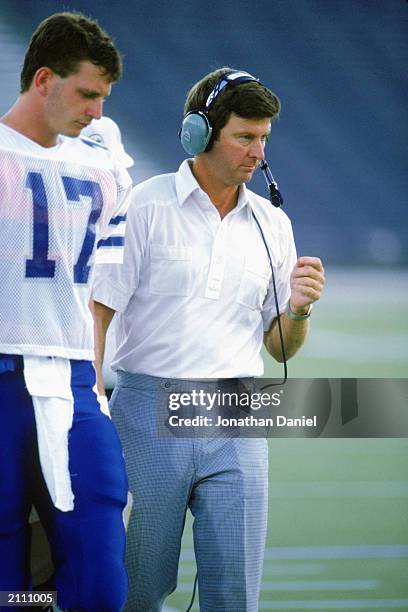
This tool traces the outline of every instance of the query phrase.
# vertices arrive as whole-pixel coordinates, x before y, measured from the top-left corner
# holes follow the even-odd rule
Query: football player
[[[121,74],[121,58],[110,37],[94,21],[79,14],[58,13],[44,20],[34,33],[26,53],[21,76],[21,92],[13,107],[0,119],[0,231],[2,248],[0,261],[0,591],[29,590],[31,586],[29,563],[29,512],[33,503],[46,530],[56,570],[55,583],[60,608],[91,611],[119,611],[126,600],[127,577],[124,565],[125,533],[122,516],[127,499],[127,482],[121,446],[105,405],[99,400],[95,387],[93,321],[88,305],[95,262],[121,262],[127,201],[131,180],[124,167],[118,166],[109,150],[88,138],[74,138],[94,119],[100,119],[104,100]]]

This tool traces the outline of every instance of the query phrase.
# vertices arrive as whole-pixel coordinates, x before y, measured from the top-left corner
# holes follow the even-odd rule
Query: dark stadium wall
[[[282,98],[283,108],[280,121],[274,126],[267,157],[285,198],[285,208],[293,221],[299,252],[320,254],[327,264],[353,265],[402,266],[407,263],[405,196],[407,192],[407,177],[403,152],[408,138],[404,104],[406,85],[408,4],[402,0],[255,0],[251,3],[235,0],[208,3],[159,0],[155,3],[134,1],[124,4],[120,1],[52,0],[0,0],[2,23],[13,26],[14,32],[25,42],[39,20],[58,10],[76,9],[96,18],[113,34],[124,56],[125,68],[123,79],[116,87],[105,108],[121,125],[125,140],[136,160],[144,156],[151,161],[150,165],[136,164],[132,175],[138,181],[154,172],[173,172],[184,157],[177,136],[186,92],[197,79],[215,67],[226,65],[247,70],[258,77]],[[264,194],[265,186],[262,177],[258,175],[253,182],[254,188]]]

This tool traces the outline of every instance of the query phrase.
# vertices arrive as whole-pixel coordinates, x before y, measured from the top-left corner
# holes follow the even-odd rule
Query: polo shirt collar
[[[178,203],[181,208],[186,200],[190,197],[193,192],[201,189],[197,181],[194,176],[189,164],[191,160],[187,159],[182,162],[175,176],[175,183]]]
[[[201,190],[201,188],[193,174],[189,162],[194,160],[185,159],[181,164],[175,176],[175,183],[178,203],[181,208],[186,201],[192,194],[195,191]],[[250,204],[250,200],[248,196],[248,191],[244,183],[240,188],[237,205],[234,210],[237,211]]]
[[[250,200],[248,196],[248,191],[245,184],[241,184],[238,197],[237,205],[234,210],[236,210],[236,211],[240,210],[246,206],[250,206]]]

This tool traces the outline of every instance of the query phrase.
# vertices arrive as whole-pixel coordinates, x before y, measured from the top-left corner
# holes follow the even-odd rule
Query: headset
[[[233,71],[224,74],[217,83],[207,98],[204,110],[195,110],[188,112],[183,121],[179,133],[179,137],[184,150],[190,155],[194,156],[204,152],[210,142],[213,130],[208,115],[209,108],[224,88],[228,86],[235,86],[247,82],[254,81],[259,83],[259,79],[254,77],[248,73],[243,71]]]
[[[187,113],[178,134],[179,138],[184,149],[187,154],[194,156],[204,152],[209,144],[212,136],[213,129],[208,116],[208,112],[211,106],[219,94],[228,86],[236,86],[242,83],[249,82],[257,82],[261,84],[259,79],[244,71],[233,71],[223,74],[207,98],[204,110],[194,110]],[[268,186],[270,199],[271,203],[276,207],[282,206],[283,200],[276,183],[265,160],[261,160],[260,166]]]

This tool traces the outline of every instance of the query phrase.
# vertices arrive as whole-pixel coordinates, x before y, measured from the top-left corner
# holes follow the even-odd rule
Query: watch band
[[[310,317],[312,309],[312,304],[310,304],[308,309],[306,313],[303,315],[298,315],[293,312],[290,307],[290,303],[289,302],[288,307],[286,313],[289,318],[296,321],[302,321],[307,319]]]

